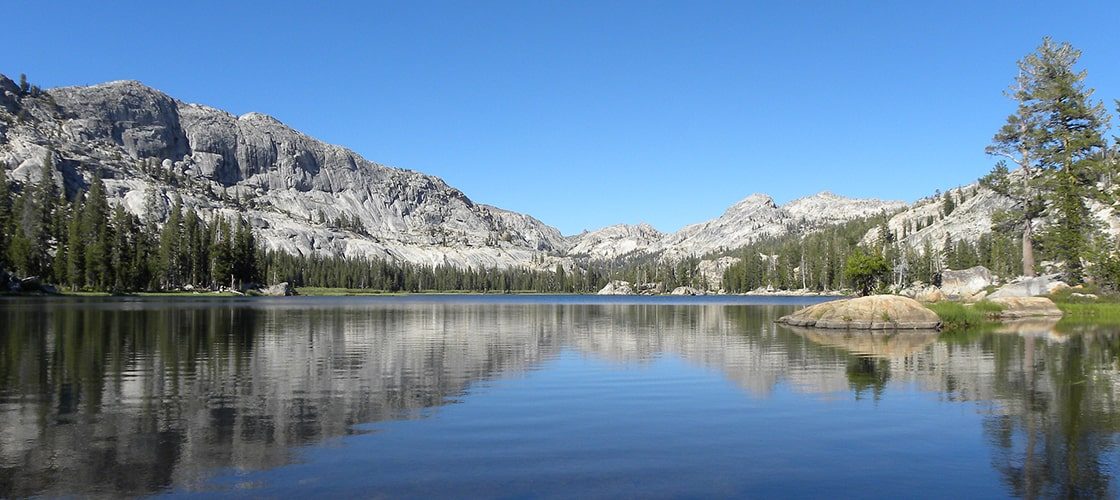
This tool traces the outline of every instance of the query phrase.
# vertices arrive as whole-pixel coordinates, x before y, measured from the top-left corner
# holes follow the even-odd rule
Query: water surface
[[[884,497],[1116,496],[1120,437],[1120,336],[1114,328],[1024,324],[998,331],[957,334],[846,334],[784,328],[772,320],[818,298],[677,297],[424,296],[412,297],[241,299],[0,299],[0,496],[195,494],[263,496],[326,495],[410,497],[672,497],[687,496]]]

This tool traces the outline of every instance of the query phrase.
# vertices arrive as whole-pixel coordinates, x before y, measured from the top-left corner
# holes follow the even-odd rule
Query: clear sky
[[[843,195],[913,200],[939,189],[971,182],[992,166],[982,150],[1014,105],[1001,94],[1015,76],[1015,63],[1048,35],[1081,48],[1089,83],[1113,113],[1120,85],[1120,2],[728,1],[484,1],[434,2],[410,0],[387,2],[41,2],[9,1],[4,9],[5,42],[0,71],[14,78],[21,72],[45,88],[134,78],[183,100],[211,105],[237,114],[261,111],[322,140],[347,146],[373,161],[440,176],[476,201],[528,213],[570,234],[620,222],[648,222],[665,231],[714,217],[734,202],[754,192],[770,193],[779,203],[827,189]]]

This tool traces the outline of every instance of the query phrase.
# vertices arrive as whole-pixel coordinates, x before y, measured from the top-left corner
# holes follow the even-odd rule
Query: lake
[[[1025,323],[986,332],[863,334],[790,329],[773,323],[779,316],[822,298],[729,297],[409,296],[215,299],[147,298],[142,299],[0,298],[0,496],[61,495],[492,497],[992,497],[1117,496],[1120,460],[1120,328]]]

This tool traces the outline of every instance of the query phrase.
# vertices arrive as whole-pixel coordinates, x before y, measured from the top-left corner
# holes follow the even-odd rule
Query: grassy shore
[[[958,302],[945,301],[941,302],[925,304],[927,308],[931,309],[939,315],[942,321],[942,330],[948,332],[993,326],[998,323],[997,316],[1004,308],[998,304],[987,301],[982,301],[972,304],[966,304]]]
[[[237,297],[244,296],[231,292],[209,292],[187,291],[147,292],[112,293],[108,292],[68,291],[62,291],[54,296],[75,297],[196,297],[200,298],[215,297]]]

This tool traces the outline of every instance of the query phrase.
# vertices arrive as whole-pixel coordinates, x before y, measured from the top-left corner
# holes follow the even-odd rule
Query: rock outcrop
[[[784,235],[791,231],[805,233],[830,225],[880,213],[887,213],[904,208],[904,202],[846,198],[825,192],[791,202],[785,206],[780,206],[767,194],[753,194],[731,206],[719,218],[685,227],[675,233],[670,234],[648,249],[646,253],[659,253],[663,259],[672,260],[690,256],[700,256],[719,251],[736,249],[764,238]]]
[[[681,286],[673,289],[670,293],[670,295],[687,296],[692,296],[703,295],[707,294],[703,291],[692,287],[685,286]]]
[[[296,295],[294,288],[292,288],[288,282],[282,282],[277,284],[260,289],[257,291],[259,295],[279,297]]]
[[[1004,308],[998,314],[999,319],[1012,319],[1046,317],[1060,317],[1064,314],[1051,299],[1044,297],[1001,297],[988,300]]]
[[[904,210],[891,217],[886,225],[899,243],[919,252],[927,248],[937,250],[942,248],[948,238],[952,242],[964,241],[975,244],[982,236],[992,232],[992,215],[1013,208],[1013,201],[975,182],[964,186],[950,189],[943,193],[939,192],[915,202]],[[1120,236],[1120,213],[1100,201],[1087,197],[1084,201],[1091,215],[1102,224],[1107,234],[1113,237]],[[880,227],[870,229],[862,240],[865,245],[880,241]],[[1018,169],[1009,173],[1009,180],[1013,183],[1024,182],[1022,171]],[[1035,234],[1047,227],[1052,221],[1043,218],[1035,221]],[[946,215],[945,196],[952,197],[954,208]]]
[[[944,294],[940,288],[930,285],[916,285],[900,290],[897,294],[907,297],[912,298],[920,302],[929,303],[933,303],[948,300],[948,297]]]
[[[643,251],[660,241],[665,235],[648,224],[631,225],[621,224],[605,227],[595,231],[586,231],[578,235],[571,237],[571,244],[568,250],[568,254],[574,257],[586,257],[592,260],[609,260],[623,257],[632,253]]]
[[[1020,277],[994,291],[988,298],[993,299],[1011,297],[1030,297],[1047,295],[1068,287],[1067,284],[1059,280],[1056,275],[1046,275],[1048,276],[1026,277]]]
[[[664,260],[674,261],[691,256],[703,256],[711,253],[736,249],[764,238],[784,235],[792,231],[804,233],[863,217],[897,211],[907,207],[904,202],[848,198],[828,192],[823,192],[779,206],[768,194],[753,194],[734,204],[717,218],[687,226],[674,233],[664,234],[645,224],[635,226],[615,225],[573,236],[568,254],[574,257],[583,257],[593,260],[608,260],[626,256],[655,255]],[[709,291],[719,291],[723,272],[737,258],[725,257],[711,262],[707,272],[701,271],[708,282]]]
[[[953,300],[969,298],[983,291],[992,284],[992,276],[990,271],[981,265],[962,270],[946,270],[942,272],[942,283],[940,289],[948,298]]]
[[[938,315],[912,298],[894,295],[875,295],[871,296],[825,302],[802,309],[779,319],[780,323],[795,326],[834,329],[907,330],[928,330],[940,328],[941,321]]]
[[[181,197],[184,207],[206,218],[244,216],[267,249],[295,254],[374,258],[427,265],[465,268],[522,267],[548,271],[559,265],[569,268],[585,260],[608,260],[648,256],[671,260],[735,249],[764,237],[809,231],[875,213],[902,209],[904,203],[846,198],[825,192],[779,206],[768,196],[757,193],[735,204],[719,217],[666,235],[648,225],[614,226],[568,238],[536,218],[477,203],[438,178],[369,161],[349,149],[319,141],[261,113],[232,114],[208,106],[185,103],[136,81],[119,81],[90,86],[54,88],[39,96],[24,95],[11,80],[0,75],[0,167],[10,170],[10,178],[20,182],[35,181],[45,160],[57,167],[56,182],[72,195],[88,188],[95,171],[102,174],[110,202],[142,217],[150,210],[155,219],[165,218],[174,195]],[[722,261],[705,274],[710,291],[720,289]]]
[[[724,293],[723,281],[723,277],[726,271],[732,266],[740,262],[742,258],[726,256],[714,260],[708,259],[700,261],[697,267],[703,282],[706,286],[707,291],[711,293]]]
[[[634,295],[635,293],[634,289],[628,281],[615,280],[610,282],[597,292],[598,295]]]
[[[35,179],[44,160],[51,159],[59,172],[57,181],[69,194],[88,187],[95,171],[101,171],[110,201],[139,216],[152,209],[165,216],[173,194],[181,196],[185,207],[205,217],[242,215],[247,218],[266,248],[292,253],[378,258],[395,261],[474,268],[512,266],[551,269],[561,262],[569,242],[557,230],[531,217],[476,203],[438,178],[374,163],[343,147],[327,144],[301,133],[266,115],[255,112],[237,116],[206,106],[184,103],[136,81],[120,81],[85,87],[52,88],[39,97],[5,93],[5,105],[0,107],[0,166],[10,170],[10,178],[23,182]]]

